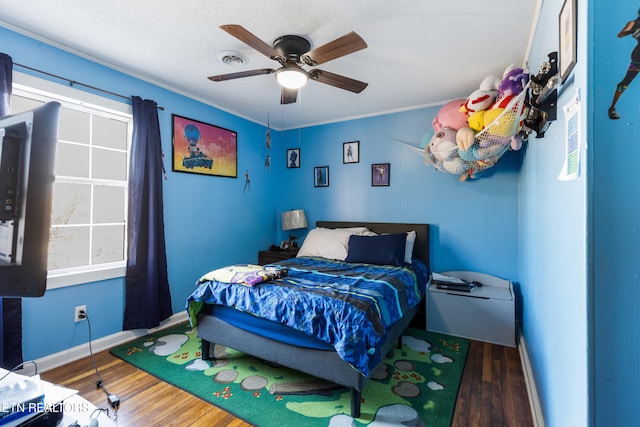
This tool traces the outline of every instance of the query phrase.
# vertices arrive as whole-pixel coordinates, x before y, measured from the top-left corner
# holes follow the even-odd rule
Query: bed
[[[361,393],[368,381],[369,375],[401,338],[403,332],[417,315],[424,318],[424,297],[429,274],[429,224],[318,221],[310,233],[331,230],[340,235],[344,232],[360,236],[363,229],[379,236],[371,239],[395,239],[398,235],[415,236],[412,250],[407,245],[404,260],[414,259],[411,264],[393,261],[398,267],[382,264],[388,262],[377,260],[375,266],[361,261],[355,253],[357,245],[367,245],[365,257],[369,257],[372,240],[355,236],[349,245],[351,251],[344,262],[306,255],[311,253],[305,244],[313,242],[308,235],[297,258],[283,261],[269,266],[289,272],[284,277],[252,286],[222,284],[214,280],[200,280],[198,288],[186,301],[192,323],[197,326],[197,336],[202,340],[202,359],[214,360],[214,344],[220,344],[271,362],[295,369],[350,389],[351,414],[355,419],[360,417]],[[249,293],[285,292],[278,297],[280,301],[298,301],[304,297],[287,292],[301,292],[297,288],[302,283],[307,295],[317,293],[315,282],[309,286],[306,279],[318,276],[328,277],[333,291],[337,288],[339,304],[344,304],[344,309],[333,309],[345,318],[338,320],[338,325],[328,326],[322,321],[317,325],[318,312],[323,310],[313,301],[314,310],[292,313],[289,308],[270,306],[268,314],[264,302],[246,306],[242,305]],[[391,284],[381,281],[396,294],[395,301],[378,302],[370,306],[357,299],[351,302],[352,288],[340,282],[348,276],[364,276],[365,272],[373,278],[366,283],[378,282],[378,272],[398,274],[402,277],[389,279]],[[362,293],[364,299],[380,298],[377,291],[362,290],[358,287],[358,297]],[[361,332],[351,333],[352,323],[369,325]],[[372,311],[377,311],[381,318],[368,323]],[[338,269],[335,277],[325,273],[325,268]],[[412,282],[411,286],[397,285],[399,281]],[[274,318],[274,311],[284,315],[281,319]],[[342,293],[344,288],[350,289],[348,298]],[[295,283],[296,289],[289,289],[289,282]],[[224,292],[217,289],[221,286],[226,286]],[[359,269],[352,273],[348,269]]]

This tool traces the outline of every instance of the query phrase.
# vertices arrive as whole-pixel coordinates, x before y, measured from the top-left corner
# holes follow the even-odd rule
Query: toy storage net
[[[439,151],[437,156],[427,149],[425,153],[425,161],[431,164],[438,170],[449,173],[459,175],[464,179],[471,177],[495,165],[505,152],[510,149],[516,150],[520,148],[521,141],[519,134],[522,128],[522,124],[528,113],[528,109],[525,102],[528,85],[522,92],[513,98],[499,115],[486,127],[475,135],[473,144],[467,151],[454,146],[444,151]]]

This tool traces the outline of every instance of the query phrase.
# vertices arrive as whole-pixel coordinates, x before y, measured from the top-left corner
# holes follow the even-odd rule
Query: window
[[[20,86],[15,88],[12,98],[12,114],[34,108],[43,103],[54,100],[62,104],[60,116],[59,134],[54,173],[53,196],[48,265],[48,289],[124,275],[126,263],[126,240],[128,153],[131,137],[132,121],[131,112],[123,113],[96,104],[92,104],[63,95],[54,94]]]

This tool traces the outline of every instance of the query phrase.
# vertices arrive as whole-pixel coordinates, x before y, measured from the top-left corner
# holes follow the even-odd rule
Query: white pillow
[[[368,233],[373,233],[374,236],[376,234],[374,233],[367,228],[365,227],[351,227],[349,228],[341,228],[331,229],[334,230],[338,230],[349,231],[353,234],[358,235],[371,235]]]
[[[368,231],[366,227],[346,228],[333,229],[318,227],[311,230],[306,237],[296,257],[306,256],[319,257],[330,259],[345,260],[348,252],[348,245],[349,237],[354,234],[360,234]]]
[[[412,257],[414,245],[416,238],[416,232],[414,231],[407,232],[405,251],[405,262],[410,264],[411,262],[412,264]]]

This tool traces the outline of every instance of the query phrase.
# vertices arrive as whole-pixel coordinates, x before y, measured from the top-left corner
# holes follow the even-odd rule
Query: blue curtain
[[[8,55],[0,52],[0,117],[9,114],[10,106],[10,99],[12,92],[12,73],[13,63],[12,58]]]
[[[0,365],[8,370],[23,362],[22,361],[22,306],[20,298],[0,298]],[[8,114],[10,109],[10,99],[12,91],[12,74],[13,62],[11,56],[0,52],[0,117]]]
[[[163,213],[163,195],[162,186],[163,168],[161,142],[157,108],[157,103],[134,96],[132,100],[133,106],[133,137],[130,158],[129,180],[128,259],[126,277],[125,309],[123,326],[124,330],[156,327],[172,314],[167,268]]]

